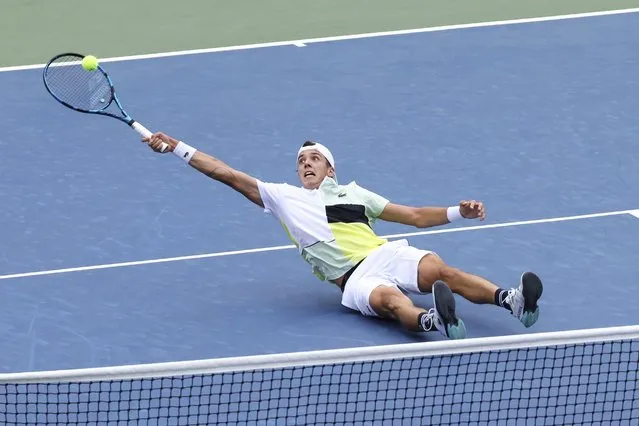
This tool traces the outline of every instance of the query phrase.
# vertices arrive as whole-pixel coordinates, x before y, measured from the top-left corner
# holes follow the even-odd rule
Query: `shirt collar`
[[[333,178],[326,176],[320,185],[320,189],[324,191],[338,190],[338,185],[336,181]]]
[[[320,185],[319,188],[315,189],[307,189],[303,187],[302,188],[308,190],[306,191],[311,191],[320,190],[323,192],[334,192],[339,190],[339,186],[335,179],[327,176],[324,179]]]

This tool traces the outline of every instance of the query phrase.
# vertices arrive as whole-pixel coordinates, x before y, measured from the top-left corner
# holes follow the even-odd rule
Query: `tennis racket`
[[[117,97],[113,83],[106,71],[99,64],[97,69],[93,71],[87,71],[82,66],[82,60],[85,56],[75,53],[65,53],[54,56],[46,65],[43,72],[43,80],[46,89],[55,99],[63,105],[73,110],[84,113],[102,115],[117,119],[127,124],[144,137],[150,137],[153,133],[136,121],[125,111]],[[161,149],[163,153],[168,147],[164,142]]]

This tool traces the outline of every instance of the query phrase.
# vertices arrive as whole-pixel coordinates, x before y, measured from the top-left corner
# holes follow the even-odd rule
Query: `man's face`
[[[298,156],[297,167],[298,176],[304,188],[309,189],[318,189],[325,177],[334,177],[334,170],[323,155],[316,150],[308,150],[303,152]]]

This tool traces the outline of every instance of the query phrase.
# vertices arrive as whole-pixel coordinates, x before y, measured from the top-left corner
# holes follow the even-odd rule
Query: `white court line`
[[[635,217],[638,218],[639,218],[639,209],[631,211],[629,211],[629,215],[630,214]]]
[[[398,30],[316,38],[252,44],[200,49],[178,51],[105,58],[100,59],[100,62],[115,62],[168,57],[252,49],[283,46],[299,46],[314,43],[338,41],[388,36],[404,35],[429,32],[497,26],[575,19],[634,13],[639,12],[639,8],[624,9],[601,11],[529,18],[450,25],[403,30]],[[0,67],[0,72],[18,71],[43,68],[45,64]]]
[[[210,258],[246,254],[293,249],[295,245],[285,245],[223,252],[219,252],[175,257],[97,265],[31,272],[4,275],[0,275],[0,280],[67,273],[143,265]],[[381,236],[384,238],[402,238],[406,237],[460,232],[538,224],[559,222],[588,219],[627,214],[635,215],[639,210],[623,210],[608,212],[551,218],[511,222],[464,227],[431,230]]]

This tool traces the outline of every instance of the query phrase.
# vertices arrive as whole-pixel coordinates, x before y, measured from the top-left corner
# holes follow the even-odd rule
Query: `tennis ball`
[[[85,70],[90,71],[94,71],[97,69],[98,65],[98,60],[95,56],[91,55],[88,55],[83,58],[82,62],[82,66]]]

